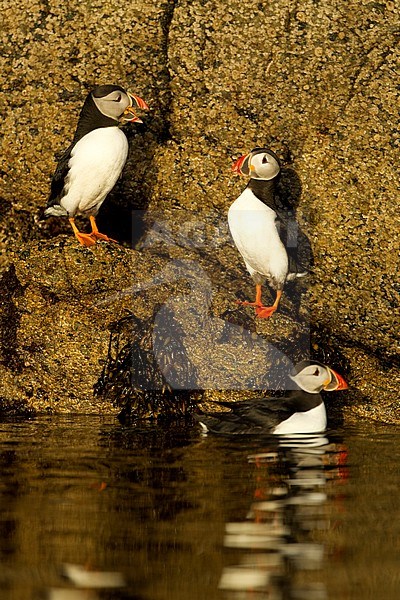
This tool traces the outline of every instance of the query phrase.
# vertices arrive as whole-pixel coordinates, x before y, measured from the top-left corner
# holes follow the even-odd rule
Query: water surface
[[[56,600],[142,599],[147,600],[253,600],[398,599],[400,595],[400,481],[399,458],[400,435],[396,428],[370,425],[333,432],[325,436],[294,440],[202,437],[196,427],[129,428],[111,418],[81,417],[46,417],[0,424],[0,553],[0,597],[9,600],[51,599]]]

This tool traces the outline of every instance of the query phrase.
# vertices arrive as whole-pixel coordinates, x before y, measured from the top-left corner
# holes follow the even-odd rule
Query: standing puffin
[[[276,184],[279,179],[281,170],[280,162],[275,153],[266,148],[255,148],[249,154],[242,156],[233,163],[232,170],[237,174],[250,176],[250,180],[244,191],[231,205],[228,212],[228,222],[230,231],[235,244],[243,258],[247,269],[256,285],[256,297],[255,302],[240,302],[240,304],[254,306],[257,316],[263,318],[269,317],[277,310],[285,282],[308,274],[288,253],[288,249],[282,235],[284,228],[284,212],[277,203]],[[263,306],[261,299],[261,286],[267,281],[276,291],[276,298],[273,306]]]
[[[295,366],[289,376],[296,385],[297,389],[287,391],[280,397],[265,398],[235,402],[221,402],[215,403],[230,409],[230,412],[220,412],[209,414],[194,415],[195,419],[199,421],[204,431],[223,434],[301,434],[321,432],[325,430],[327,422],[325,406],[320,394],[321,390],[330,391],[347,389],[347,384],[342,376],[329,367],[316,361],[304,360]]]
[[[50,196],[44,214],[48,216],[59,216],[68,217],[75,235],[83,246],[92,246],[98,240],[115,241],[98,231],[95,218],[104,200],[119,178],[127,158],[129,142],[119,126],[128,122],[142,123],[134,111],[133,102],[141,109],[148,109],[147,104],[138,96],[126,91],[118,85],[100,85],[88,94],[81,111],[73,141],[61,158],[52,179]],[[89,216],[92,229],[90,234],[80,233],[73,218],[78,214]]]

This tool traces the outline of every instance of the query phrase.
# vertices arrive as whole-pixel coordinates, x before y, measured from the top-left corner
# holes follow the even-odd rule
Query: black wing
[[[277,425],[288,418],[296,412],[306,411],[319,405],[322,397],[318,394],[308,394],[299,390],[288,391],[285,396],[277,398],[265,398],[235,402],[220,402],[216,403],[230,409],[230,412],[221,412],[194,416],[197,420],[205,424],[210,432],[230,434],[255,434],[272,432]]]
[[[254,424],[240,418],[239,416],[229,412],[224,413],[205,414],[202,415],[198,414],[193,415],[196,420],[205,425],[210,432],[215,433],[231,435],[240,434],[251,434],[260,433],[263,431],[260,427],[255,428]]]
[[[63,195],[64,186],[69,167],[68,166],[71,155],[71,153],[74,143],[72,143],[69,147],[64,153],[61,157],[59,161],[51,181],[51,186],[50,193],[47,204],[47,208],[58,204]]]
[[[289,416],[296,412],[303,412],[315,407],[321,403],[321,398],[320,394],[310,394],[304,391],[299,389],[295,390],[288,390],[283,395],[276,397],[268,397],[258,398],[235,402],[214,402],[230,409],[237,414],[243,414],[256,408],[261,411],[276,413],[280,411]]]
[[[295,217],[294,211],[284,211],[277,209],[277,227],[280,238],[286,249],[289,261],[289,273],[304,273],[309,271],[312,265],[312,251],[310,242],[308,238],[301,229]]]

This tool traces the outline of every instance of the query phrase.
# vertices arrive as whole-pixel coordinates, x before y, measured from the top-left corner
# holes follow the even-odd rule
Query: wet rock
[[[212,313],[217,319],[232,309],[237,294],[252,295],[251,285],[234,248],[226,241],[225,219],[228,206],[243,188],[244,181],[231,178],[231,160],[254,146],[269,145],[296,174],[301,193],[297,195],[297,217],[312,243],[314,266],[309,288],[288,288],[281,311],[269,322],[254,322],[254,330],[291,359],[310,350],[310,328],[319,335],[312,335],[311,352],[326,354],[328,348],[339,348],[337,369],[348,368],[348,380],[362,394],[348,414],[398,423],[399,352],[398,213],[396,204],[398,148],[395,3],[389,2],[360,5],[305,1],[300,9],[277,2],[248,5],[236,0],[225,3],[213,0],[148,3],[110,6],[102,0],[89,6],[74,2],[59,7],[27,1],[21,11],[4,8],[2,40],[5,51],[2,64],[3,160],[0,175],[0,223],[1,265],[10,287],[2,306],[2,392],[7,398],[26,399],[40,410],[113,410],[110,402],[93,399],[93,386],[100,376],[107,353],[110,325],[130,310],[140,319],[151,318],[156,302],[165,302],[169,295],[162,285],[148,307],[124,298],[117,303],[91,311],[95,297],[114,294],[139,273],[146,280],[175,260],[189,257],[212,278]],[[68,223],[55,219],[39,222],[56,156],[71,138],[84,97],[91,86],[115,81],[138,93],[152,106],[144,126],[128,130],[130,153],[124,174],[102,209],[103,228],[126,247],[98,245],[93,251],[79,248],[72,239],[56,236],[68,232]],[[259,358],[252,354],[255,384],[261,385]],[[157,226],[164,243],[154,244]],[[66,392],[64,381],[73,382],[73,391]]]

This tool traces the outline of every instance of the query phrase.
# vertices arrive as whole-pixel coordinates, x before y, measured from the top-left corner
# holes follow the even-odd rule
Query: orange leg
[[[99,239],[107,241],[115,242],[117,243],[115,239],[110,238],[106,235],[99,232],[95,219],[95,218],[92,214],[89,218],[91,223],[92,231],[90,235],[94,241],[98,240]]]
[[[89,234],[82,233],[80,232],[75,224],[74,218],[69,218],[69,221],[71,225],[75,235],[79,242],[83,245],[89,247],[95,244],[95,239]]]
[[[237,303],[241,305],[246,306],[262,307],[261,294],[261,286],[260,284],[256,284],[256,298],[254,302],[244,301],[237,301]]]
[[[273,305],[268,307],[264,306],[261,299],[262,289],[260,284],[256,284],[256,297],[254,302],[242,301],[238,301],[238,305],[239,304],[246,306],[254,306],[256,311],[256,315],[260,318],[267,318],[271,316],[277,309],[282,295],[282,291],[278,289],[275,301]]]

